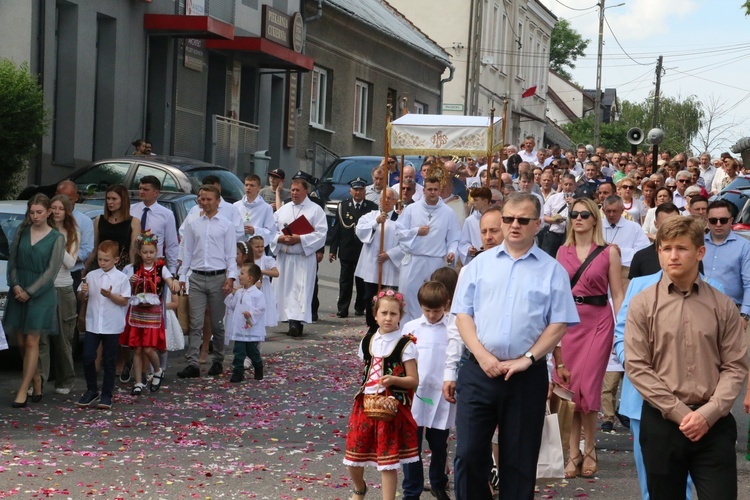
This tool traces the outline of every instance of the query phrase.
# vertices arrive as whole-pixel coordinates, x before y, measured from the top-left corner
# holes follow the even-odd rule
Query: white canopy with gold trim
[[[491,128],[489,117],[442,115],[432,115],[411,113],[400,117],[389,124],[387,131],[390,155],[426,155],[430,154],[443,155],[470,156],[485,154],[490,150],[496,153],[502,146],[501,117],[494,118]]]

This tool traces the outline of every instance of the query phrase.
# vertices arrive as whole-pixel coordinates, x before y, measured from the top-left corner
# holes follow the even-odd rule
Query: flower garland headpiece
[[[399,292],[397,292],[392,289],[386,289],[380,291],[377,295],[373,297],[373,303],[378,302],[376,301],[385,297],[391,298],[396,300],[402,305],[404,305],[404,300],[403,295]]]
[[[238,244],[241,244],[244,249],[243,255],[247,255],[249,254],[249,249],[246,243],[242,241],[239,241]]]
[[[159,240],[157,235],[153,234],[150,229],[146,229],[148,230],[142,232],[138,235],[137,240],[140,245],[153,245],[158,247]]]

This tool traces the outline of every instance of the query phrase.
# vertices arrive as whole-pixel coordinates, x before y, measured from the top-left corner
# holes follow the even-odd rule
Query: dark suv
[[[112,184],[122,184],[133,191],[139,188],[139,179],[147,175],[156,176],[161,182],[163,192],[180,192],[197,194],[203,178],[210,174],[219,177],[222,188],[222,197],[227,201],[232,203],[241,199],[244,195],[244,184],[234,173],[223,167],[192,159],[172,156],[129,156],[98,161],[89,166],[77,170],[54,184],[43,186],[29,186],[21,192],[18,199],[28,199],[36,193],[43,193],[49,196],[53,196],[60,181],[68,179],[76,183],[79,191],[85,196],[104,191]]]

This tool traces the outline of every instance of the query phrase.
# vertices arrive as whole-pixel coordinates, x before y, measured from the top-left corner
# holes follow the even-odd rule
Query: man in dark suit
[[[342,201],[338,208],[330,245],[329,261],[333,262],[338,256],[340,263],[339,294],[337,305],[337,317],[344,318],[348,316],[348,310],[352,298],[353,284],[356,284],[355,315],[360,316],[365,315],[365,309],[368,305],[364,291],[364,281],[360,278],[355,278],[354,274],[362,246],[361,241],[356,237],[355,230],[358,221],[361,216],[379,208],[377,204],[365,199],[366,180],[358,178],[350,182],[350,190],[351,198]]]

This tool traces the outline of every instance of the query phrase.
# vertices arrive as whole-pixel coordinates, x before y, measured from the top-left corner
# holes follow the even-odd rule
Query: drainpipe
[[[45,59],[45,45],[46,35],[45,31],[46,21],[46,12],[47,4],[46,0],[42,0],[39,5],[37,53],[37,67],[38,83],[44,95]],[[37,142],[34,177],[33,183],[37,185],[42,185],[43,143],[44,139],[43,137]]]
[[[323,14],[323,0],[317,0],[317,9],[316,14],[309,18],[305,18],[304,21],[305,24],[319,20]],[[304,8],[305,0],[301,0],[301,4],[300,9],[304,17]]]
[[[453,80],[454,75],[455,71],[455,67],[451,64],[449,67],[449,75],[447,78],[441,79],[439,83],[439,87],[440,91],[438,99],[438,109],[436,114],[442,114],[442,109],[444,89],[444,84]]]

